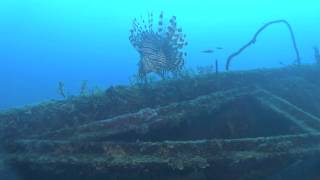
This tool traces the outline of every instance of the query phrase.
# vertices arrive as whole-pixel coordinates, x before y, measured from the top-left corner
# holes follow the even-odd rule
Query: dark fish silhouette
[[[215,51],[211,49],[207,49],[207,50],[200,51],[203,53],[213,53]]]
[[[223,47],[216,47],[217,50],[223,50]]]

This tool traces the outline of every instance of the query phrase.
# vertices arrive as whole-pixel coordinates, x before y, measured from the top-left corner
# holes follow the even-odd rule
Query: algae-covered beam
[[[81,142],[37,140],[31,140],[12,142],[8,147],[12,152],[6,156],[6,162],[12,166],[28,170],[35,173],[44,172],[51,174],[58,174],[79,176],[84,175],[98,175],[103,174],[105,178],[112,172],[119,176],[128,173],[134,175],[133,171],[143,177],[146,175],[158,175],[162,177],[195,171],[195,169],[206,174],[212,178],[218,175],[232,174],[239,177],[247,175],[258,171],[261,178],[290,164],[297,160],[310,156],[320,156],[320,133],[308,134],[259,138],[236,139],[224,140],[219,139],[213,140],[185,141],[145,142],[125,143],[117,142],[93,142],[89,143]],[[81,171],[76,171],[76,169],[81,169]]]
[[[130,132],[134,132],[138,134],[144,134],[155,129],[163,129],[179,125],[184,120],[188,119],[188,116],[197,114],[201,114],[204,112],[211,112],[218,108],[222,105],[240,97],[254,92],[255,88],[251,87],[247,87],[243,88],[237,88],[226,91],[213,93],[190,100],[171,104],[152,109],[153,108],[146,108],[134,113],[125,114],[111,118],[82,125],[72,128],[66,128],[32,137],[35,139],[69,139],[77,141],[106,139],[113,136],[123,134]]]

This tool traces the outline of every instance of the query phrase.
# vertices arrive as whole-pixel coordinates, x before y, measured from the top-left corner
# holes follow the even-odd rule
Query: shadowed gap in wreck
[[[295,134],[303,133],[303,130],[281,115],[264,106],[254,98],[250,96],[244,96],[231,102],[223,105],[219,108],[211,112],[205,111],[188,115],[186,119],[181,120],[179,124],[173,125],[164,129],[160,128],[154,129],[145,133],[138,133],[134,131],[108,137],[107,139],[96,139],[99,141],[105,141],[105,140],[130,142],[139,141],[146,141],[183,140],[216,139],[224,138],[225,139],[248,138]]]

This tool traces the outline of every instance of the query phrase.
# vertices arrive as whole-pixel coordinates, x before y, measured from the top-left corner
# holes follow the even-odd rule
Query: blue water
[[[320,43],[320,15],[319,11],[320,3],[315,0],[294,1],[290,0],[276,0],[258,1],[254,0],[232,1],[223,0],[219,1],[201,0],[194,1],[146,0],[116,0],[9,0],[0,0],[0,7],[0,110],[48,100],[61,98],[57,92],[58,81],[64,81],[68,94],[75,94],[79,92],[81,81],[87,80],[91,88],[98,86],[102,88],[117,84],[128,84],[130,78],[137,72],[139,56],[128,40],[129,32],[133,18],[142,16],[147,17],[148,12],[154,12],[156,18],[161,9],[168,20],[172,15],[177,16],[177,23],[187,35],[189,46],[185,49],[188,53],[186,68],[192,68],[209,65],[217,58],[222,68],[228,55],[236,50],[249,40],[258,28],[266,22],[277,19],[287,19],[293,27],[301,54],[303,63],[314,63],[312,46]],[[288,31],[284,25],[279,24],[270,27],[259,37],[257,43],[234,60],[230,70],[278,67],[293,63],[295,56]],[[204,54],[199,51],[220,46],[223,50],[213,54]]]

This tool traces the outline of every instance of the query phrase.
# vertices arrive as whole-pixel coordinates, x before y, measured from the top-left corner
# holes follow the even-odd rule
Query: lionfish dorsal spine
[[[149,32],[153,32],[153,13],[149,13]]]
[[[158,33],[161,34],[163,30],[163,12],[162,10],[159,17],[158,28]]]

